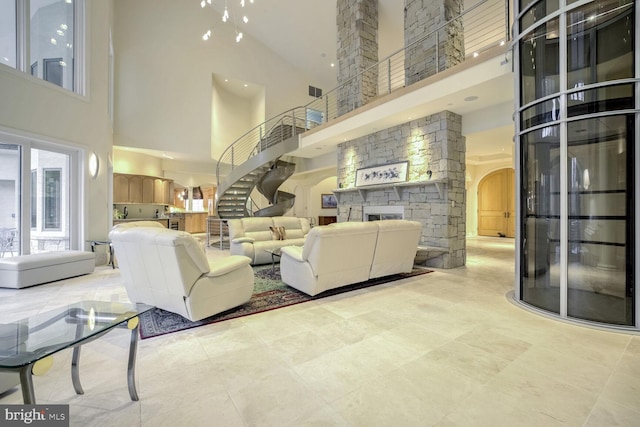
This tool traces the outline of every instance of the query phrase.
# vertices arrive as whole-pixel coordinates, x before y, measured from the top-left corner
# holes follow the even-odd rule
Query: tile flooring
[[[130,402],[126,382],[128,331],[117,330],[83,347],[81,377],[85,395],[75,396],[70,377],[70,350],[57,354],[53,368],[44,376],[34,378],[37,402],[70,404],[71,426],[536,426],[638,426],[640,418],[640,335],[607,332],[552,320],[515,307],[505,295],[514,285],[514,243],[512,239],[475,238],[467,240],[467,267],[436,272],[398,282],[139,342],[137,379],[140,402]],[[22,290],[0,289],[0,321],[9,321],[68,302],[82,299],[127,300],[118,271],[101,266],[91,275]],[[17,391],[0,396],[0,403],[21,403],[21,393]],[[209,257],[224,256],[223,252],[209,248]]]

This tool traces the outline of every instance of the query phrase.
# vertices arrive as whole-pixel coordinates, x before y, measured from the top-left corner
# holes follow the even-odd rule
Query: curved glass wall
[[[635,275],[637,237],[636,233],[637,149],[640,125],[640,61],[638,57],[637,6],[635,0],[596,0],[589,2],[573,0],[518,0],[518,19],[514,27],[517,44],[515,50],[518,107],[516,129],[520,192],[519,203],[518,278],[515,295],[521,302],[562,317],[638,329]]]

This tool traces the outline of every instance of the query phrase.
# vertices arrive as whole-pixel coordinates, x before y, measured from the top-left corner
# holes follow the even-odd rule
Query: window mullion
[[[30,53],[29,37],[30,31],[29,6],[28,0],[16,0],[16,63],[16,68],[22,72],[29,73],[30,69],[29,61]]]

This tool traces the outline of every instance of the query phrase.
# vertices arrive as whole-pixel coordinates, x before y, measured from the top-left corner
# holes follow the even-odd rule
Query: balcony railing
[[[462,31],[464,37],[459,37],[458,32],[454,37],[463,42],[464,59],[479,56],[493,47],[504,45],[510,40],[509,33],[511,15],[508,0],[480,0],[458,16],[444,23],[409,45],[393,53],[377,63],[355,75],[305,106],[296,107],[268,120],[252,129],[230,145],[223,153],[219,161],[216,173],[219,187],[221,168],[234,168],[266,149],[294,136],[321,125],[328,123],[346,113],[362,106],[354,101],[352,105],[344,105],[345,91],[352,90],[354,80],[366,77],[377,79],[377,94],[368,101],[391,93],[410,84],[407,77],[405,56],[418,46],[433,46],[434,55],[421,79],[434,75],[458,64],[440,60],[439,51],[442,41],[453,38],[450,33]],[[342,95],[343,101],[339,108],[339,100]],[[352,96],[348,99],[357,100],[357,96]]]

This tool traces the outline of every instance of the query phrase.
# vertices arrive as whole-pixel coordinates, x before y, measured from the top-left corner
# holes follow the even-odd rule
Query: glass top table
[[[0,325],[0,371],[19,372],[24,404],[35,404],[35,393],[33,388],[32,375],[42,375],[50,368],[53,362],[52,355],[67,348],[73,348],[72,367],[72,380],[76,394],[84,394],[79,377],[79,359],[81,346],[98,338],[116,328],[127,328],[131,330],[128,371],[127,370],[129,392],[132,400],[137,401],[138,397],[135,385],[135,363],[138,339],[138,316],[154,307],[148,305],[98,301],[82,301],[49,311],[37,314],[15,322]]]
[[[272,262],[272,272],[276,271],[275,270],[275,267],[276,261],[279,261],[282,255],[281,248],[275,248],[271,249],[264,249],[264,251],[270,254],[271,254]]]

